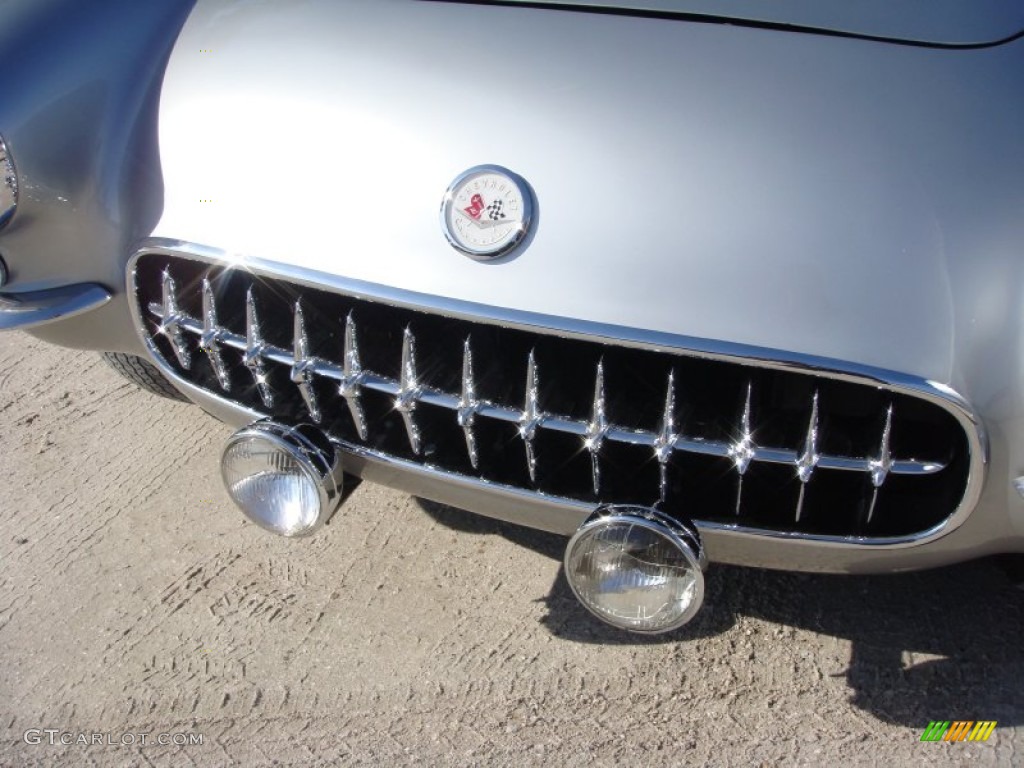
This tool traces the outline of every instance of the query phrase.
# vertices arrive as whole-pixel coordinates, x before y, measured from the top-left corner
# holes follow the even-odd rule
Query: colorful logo
[[[931,721],[921,736],[921,741],[945,741],[949,742],[970,741],[987,741],[996,726],[997,721]]]
[[[471,199],[471,205],[463,210],[474,220],[479,220],[482,212],[485,206],[485,202],[483,198],[480,194],[474,194]]]
[[[499,166],[481,165],[470,169],[455,179],[446,191],[441,208],[441,223],[445,236],[453,247],[476,260],[496,259],[512,251],[525,241],[531,227],[534,202],[530,189],[523,179],[510,171]]]

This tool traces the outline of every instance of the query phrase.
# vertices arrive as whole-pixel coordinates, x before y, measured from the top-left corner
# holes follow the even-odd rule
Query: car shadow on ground
[[[851,656],[845,676],[852,692],[851,703],[884,721],[918,728],[933,720],[974,719],[997,720],[1000,726],[1024,725],[1024,706],[1017,690],[1024,675],[1024,591],[1015,588],[994,561],[987,560],[929,571],[885,576],[843,576],[794,573],[715,565],[707,573],[705,607],[689,625],[675,632],[656,636],[630,635],[599,623],[576,601],[561,571],[545,601],[548,612],[542,622],[554,636],[576,642],[611,645],[678,643],[721,634],[734,627],[737,617],[749,616],[851,641]],[[567,538],[497,521],[421,500],[422,509],[445,526],[468,533],[498,535],[560,562]]]

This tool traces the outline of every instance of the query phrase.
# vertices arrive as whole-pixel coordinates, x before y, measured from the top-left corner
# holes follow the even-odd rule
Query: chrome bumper
[[[0,293],[0,331],[26,329],[74,316],[100,307],[110,301],[111,295],[107,290],[96,284],[77,284],[39,291],[19,293]]]

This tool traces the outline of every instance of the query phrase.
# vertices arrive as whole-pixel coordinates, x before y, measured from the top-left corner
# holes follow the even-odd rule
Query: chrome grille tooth
[[[818,451],[819,430],[818,415],[819,394],[816,389],[813,397],[811,414],[804,442],[803,451],[796,461],[797,476],[801,483],[796,509],[795,520],[800,522],[806,487],[820,458]]]
[[[599,454],[610,427],[606,419],[603,362],[603,357],[598,363],[596,373],[594,395],[591,420],[587,425],[587,430],[584,440],[584,445],[591,455],[593,489],[595,496],[600,494],[600,477]]]
[[[313,382],[315,373],[315,362],[310,356],[310,346],[305,326],[301,300],[296,300],[294,312],[293,343],[293,363],[291,367],[290,376],[292,382],[296,384],[305,403],[308,413],[313,421],[319,423],[322,417]]]
[[[729,454],[739,475],[745,474],[756,453],[756,447],[753,442],[753,438],[751,430],[751,412],[752,382],[748,382],[745,399],[740,421],[739,438],[729,447]]]
[[[341,380],[340,378],[338,392],[345,400],[360,438],[364,441],[368,439],[368,428],[361,399],[363,382],[364,377],[358,349],[356,325],[351,311],[346,316]]]
[[[264,355],[265,345],[261,331],[255,298],[253,294],[252,286],[248,287],[246,297],[246,345],[243,355],[243,364],[251,373],[260,396],[265,406],[272,407],[274,403],[274,397],[267,380],[267,374]]]
[[[404,332],[403,339],[399,388],[395,401],[395,407],[402,416],[413,452],[418,455],[421,450],[421,436],[418,426],[415,422],[414,414],[420,395],[420,389],[417,377],[415,355],[415,341],[411,328],[407,326]]]
[[[886,480],[889,473],[892,469],[893,463],[890,448],[893,407],[891,403],[887,409],[885,422],[881,438],[878,458],[870,461],[869,465],[872,484],[872,495],[867,514],[866,522],[871,523],[876,505],[879,491]]]
[[[806,485],[805,483],[801,483],[799,490],[798,500],[797,501],[795,515],[795,521],[799,522],[801,518],[805,495]]]
[[[230,391],[230,379],[228,371],[224,363],[220,348],[220,341],[225,332],[219,325],[213,289],[209,279],[205,276],[202,283],[202,295],[203,327],[200,339],[200,346],[207,355],[222,390]]]
[[[730,446],[729,453],[738,474],[735,514],[739,516],[741,509],[743,478],[756,453],[751,427],[751,414],[752,382],[748,381],[743,409],[741,417],[739,438]]]
[[[878,458],[869,463],[873,487],[878,488],[882,486],[892,468],[893,462],[890,450],[891,431],[892,427],[893,405],[889,404],[886,414],[886,418],[880,443]]]
[[[819,396],[816,390],[812,400],[812,408],[807,431],[804,442],[803,451],[796,463],[797,475],[802,483],[808,483],[820,458],[818,451],[818,441],[819,435],[818,414]]]
[[[479,458],[473,428],[478,410],[481,404],[477,399],[473,374],[471,342],[468,336],[464,342],[461,388],[461,392],[456,415],[458,424],[463,430],[465,437],[468,453],[472,467],[478,469]]]
[[[161,320],[157,330],[168,339],[179,363],[184,370],[191,370],[191,351],[186,343],[183,331],[183,325],[185,317],[178,307],[176,295],[176,285],[167,267],[162,274],[162,291]]]
[[[666,397],[660,426],[654,445],[655,457],[659,463],[659,497],[662,502],[666,501],[668,484],[667,472],[669,459],[670,459],[679,435],[675,433],[674,420],[675,405],[674,382],[674,370],[670,370],[668,375]]]
[[[740,473],[737,477],[736,497],[734,513],[737,517],[741,515],[742,503],[742,496],[744,475]]]
[[[539,407],[539,376],[535,359],[535,351],[531,349],[528,359],[528,367],[523,411],[520,417],[518,427],[519,433],[524,442],[528,472],[532,482],[536,483],[536,456],[533,442],[537,431],[544,421],[544,415]]]

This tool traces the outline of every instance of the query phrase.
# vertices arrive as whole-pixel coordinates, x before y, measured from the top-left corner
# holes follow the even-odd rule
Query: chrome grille
[[[845,374],[783,370],[757,361],[710,359],[686,349],[644,349],[599,338],[584,339],[427,312],[191,258],[144,253],[135,264],[136,299],[144,333],[159,361],[193,384],[281,421],[315,421],[339,441],[494,483],[580,501],[656,504],[706,522],[777,532],[873,539],[907,536],[935,527],[956,511],[967,486],[971,452],[963,428],[949,411],[930,400],[875,382],[860,382]]]

